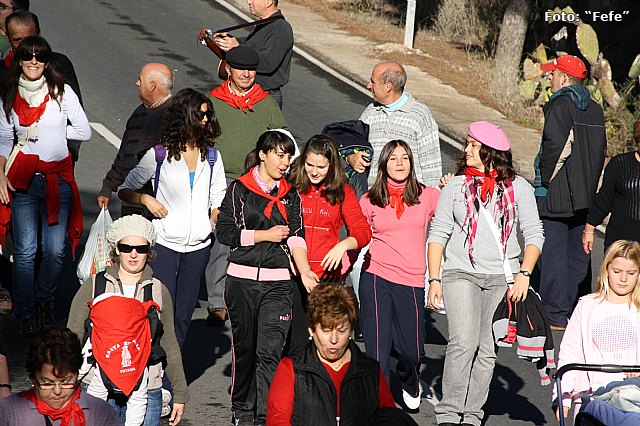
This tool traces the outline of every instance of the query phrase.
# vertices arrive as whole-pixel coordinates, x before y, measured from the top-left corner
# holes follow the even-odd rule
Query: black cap
[[[259,61],[258,53],[253,49],[245,45],[239,45],[230,50],[226,53],[225,58],[230,67],[235,69],[250,70],[254,70],[257,68]]]

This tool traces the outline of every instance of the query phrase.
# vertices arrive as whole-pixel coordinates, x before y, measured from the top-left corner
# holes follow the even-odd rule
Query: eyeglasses
[[[33,58],[35,58],[37,62],[44,63],[48,63],[49,59],[49,55],[47,53],[43,52],[38,53],[25,51],[22,55],[21,60],[22,61],[27,62],[31,62]]]
[[[67,389],[67,390],[76,388],[78,382],[75,378],[71,381],[53,382],[41,382],[35,378],[34,380],[35,384],[42,390],[53,390],[57,384],[61,389]]]
[[[118,243],[117,246],[119,251],[123,253],[130,253],[135,249],[138,254],[145,254],[149,253],[150,249],[150,245],[130,245],[122,243]]]
[[[200,110],[196,110],[195,115],[196,118],[200,121],[201,121],[206,117],[208,121],[211,121],[213,115],[213,111],[211,110],[204,111]]]

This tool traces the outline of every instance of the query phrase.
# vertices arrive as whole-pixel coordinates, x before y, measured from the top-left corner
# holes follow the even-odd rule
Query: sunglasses
[[[121,253],[130,253],[135,249],[138,254],[145,254],[149,253],[150,249],[150,245],[130,245],[122,243],[118,243],[117,245],[118,249]]]
[[[213,116],[213,111],[211,110],[204,111],[200,110],[196,110],[195,115],[196,118],[200,121],[201,121],[206,117],[208,121],[212,121],[211,120]]]
[[[43,52],[38,53],[24,51],[20,60],[26,62],[31,62],[33,58],[35,58],[37,62],[44,63],[48,63],[49,59],[49,57],[47,53]]]

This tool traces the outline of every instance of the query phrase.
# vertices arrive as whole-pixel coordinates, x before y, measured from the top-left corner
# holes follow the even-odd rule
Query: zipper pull
[[[336,419],[336,426],[340,426],[340,416],[337,416]]]

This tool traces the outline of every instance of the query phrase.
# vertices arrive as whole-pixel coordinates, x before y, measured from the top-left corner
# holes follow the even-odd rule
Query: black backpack
[[[159,343],[164,331],[163,325],[157,308],[151,307],[148,311],[147,315],[149,320],[152,345],[151,351],[147,365],[150,366],[158,363],[162,363],[162,368],[166,368],[166,353]],[[93,299],[106,292],[106,281],[105,272],[103,271],[96,274],[94,284]],[[101,378],[110,396],[117,397],[123,395],[122,391],[115,386],[101,368],[100,370]],[[84,323],[84,333],[82,341],[82,347],[84,347],[87,341],[91,338],[92,330],[92,326],[89,314]],[[153,285],[146,285],[143,290],[144,292],[143,301],[153,301]],[[96,361],[93,355],[88,359],[92,365],[96,365]],[[141,376],[134,389],[138,389],[141,383],[143,375]]]

